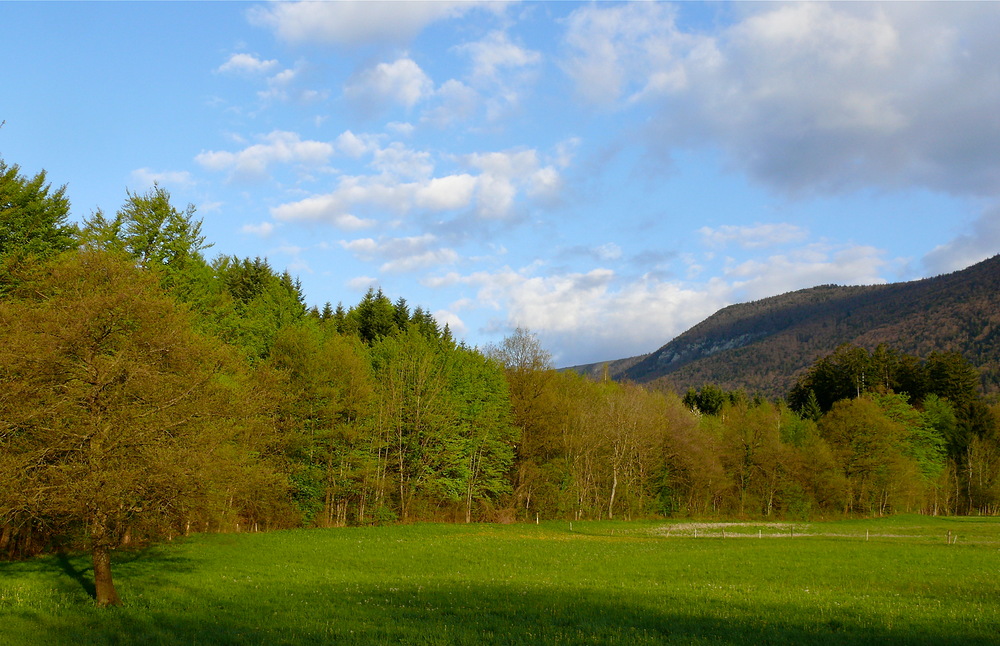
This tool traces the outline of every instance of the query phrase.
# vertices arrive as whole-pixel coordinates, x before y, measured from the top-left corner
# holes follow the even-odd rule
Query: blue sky
[[[355,304],[372,284],[431,311],[471,345],[495,344],[518,325],[534,331],[560,366],[649,353],[722,307],[819,284],[866,284],[910,280],[964,268],[1000,250],[1000,3],[442,3],[1,2],[0,157],[30,174],[44,168],[55,185],[67,184],[74,220],[122,206],[126,190],[144,191],[156,181],[170,191],[178,208],[193,203],[215,254],[261,257],[301,278],[309,305]]]

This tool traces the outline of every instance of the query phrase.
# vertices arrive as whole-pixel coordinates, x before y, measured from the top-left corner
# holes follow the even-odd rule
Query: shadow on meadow
[[[914,634],[884,627],[876,616],[845,613],[839,617],[820,619],[810,608],[752,607],[747,604],[712,604],[708,610],[685,612],[672,609],[669,597],[661,607],[636,606],[601,598],[603,592],[548,588],[525,592],[524,588],[491,586],[363,587],[337,586],[283,587],[261,591],[242,588],[208,594],[189,586],[183,590],[184,604],[157,605],[158,587],[145,578],[142,585],[145,603],[126,599],[126,607],[87,612],[85,621],[50,628],[43,622],[38,625],[37,643],[93,645],[102,644],[224,644],[229,645],[262,644],[553,644],[877,644],[881,645],[948,644],[975,646],[996,644],[995,637],[936,633]]]

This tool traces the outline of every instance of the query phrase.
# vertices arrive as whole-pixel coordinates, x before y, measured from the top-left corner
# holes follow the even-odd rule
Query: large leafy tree
[[[85,251],[68,254],[0,304],[0,517],[0,525],[41,527],[50,537],[66,536],[88,545],[93,557],[96,597],[100,606],[120,603],[111,575],[110,552],[122,544],[175,531],[191,521],[208,519],[219,504],[219,491],[249,477],[256,467],[253,456],[243,454],[235,439],[252,413],[253,400],[240,386],[239,370],[224,345],[193,333],[188,314],[160,290],[154,277],[114,254]]]

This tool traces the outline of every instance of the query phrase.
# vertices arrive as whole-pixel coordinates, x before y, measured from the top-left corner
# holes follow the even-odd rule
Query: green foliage
[[[191,204],[181,213],[170,202],[170,193],[158,185],[143,194],[127,191],[127,199],[112,219],[106,218],[101,211],[95,212],[84,224],[80,240],[88,247],[114,251],[123,251],[136,261],[139,267],[149,268],[169,266],[177,270],[201,255],[201,251],[212,246],[201,233],[202,221],[194,217],[195,209]]]
[[[15,282],[24,269],[19,267],[31,258],[44,259],[75,247],[76,227],[67,223],[70,205],[65,195],[65,186],[54,190],[46,180],[46,171],[41,171],[31,178],[22,175],[18,165],[9,166],[0,158],[0,294],[5,286]]]
[[[274,271],[266,260],[221,256],[211,264],[217,287],[209,302],[204,303],[199,309],[203,313],[200,325],[206,331],[243,350],[250,359],[255,360],[267,357],[280,331],[285,327],[301,321],[307,314],[300,283],[287,272],[280,274]]]
[[[944,469],[946,456],[945,449],[946,444],[944,436],[934,427],[928,424],[927,416],[910,406],[905,396],[894,394],[877,394],[873,397],[887,417],[902,426],[905,432],[903,453],[914,460],[926,481],[934,481]]]
[[[685,395],[683,401],[686,406],[701,413],[709,415],[717,415],[726,403],[734,403],[740,396],[735,393],[728,393],[720,387],[713,384],[708,384],[697,390],[693,389],[689,389]]]
[[[101,562],[107,567],[107,551],[127,543],[185,532],[190,523],[220,525],[239,516],[246,520],[253,510],[233,507],[240,481],[268,479],[267,467],[237,446],[242,431],[252,423],[255,399],[241,388],[240,366],[222,345],[192,332],[189,317],[144,274],[120,258],[103,252],[81,251],[60,257],[35,279],[21,286],[10,300],[0,303],[0,325],[5,339],[0,348],[0,446],[4,454],[0,466],[0,526],[40,533],[53,541],[63,535],[93,548],[99,603],[115,603],[114,590],[102,601]],[[259,509],[269,496],[264,492],[253,506]]]

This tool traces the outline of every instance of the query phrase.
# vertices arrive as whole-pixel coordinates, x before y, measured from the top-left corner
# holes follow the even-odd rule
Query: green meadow
[[[198,536],[136,552],[115,554],[114,572],[123,607],[100,609],[93,604],[90,564],[85,555],[49,556],[19,563],[0,563],[0,641],[8,646],[56,644],[706,644],[1000,644],[1000,519],[906,517],[875,520],[804,523],[550,522],[537,525],[414,525]]]

